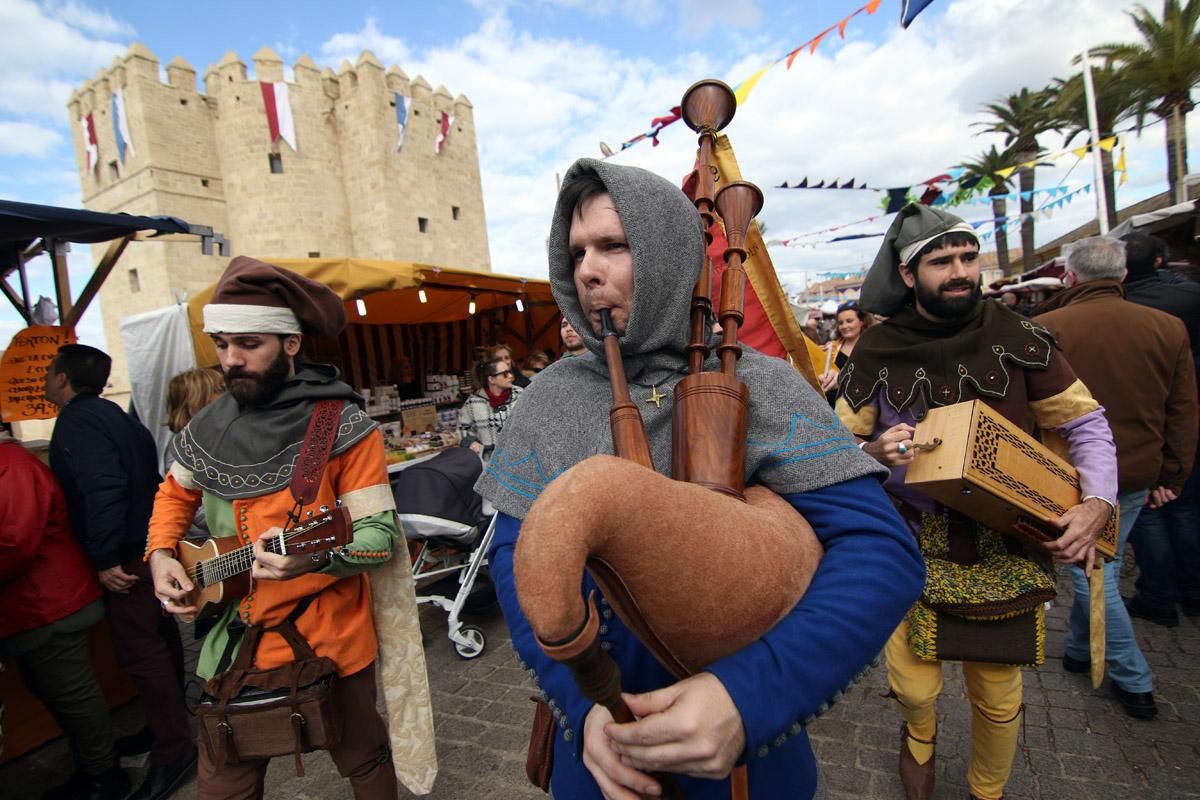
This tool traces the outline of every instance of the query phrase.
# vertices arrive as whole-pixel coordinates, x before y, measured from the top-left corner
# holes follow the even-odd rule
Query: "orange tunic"
[[[237,615],[245,622],[266,627],[281,623],[303,597],[319,593],[295,624],[318,655],[332,658],[343,676],[355,673],[375,661],[377,646],[368,576],[360,571],[371,564],[384,562],[392,557],[391,541],[382,547],[377,524],[373,526],[374,536],[359,536],[360,526],[381,513],[395,511],[387,475],[382,436],[377,429],[343,453],[331,457],[322,477],[314,508],[341,500],[355,522],[356,537],[346,558],[338,557],[326,569],[287,580],[254,580],[251,593],[241,600]],[[191,473],[176,463],[159,488],[149,526],[147,554],[157,549],[176,550],[205,494],[191,481]],[[254,497],[227,501],[209,496],[208,500],[232,506],[233,530],[224,525],[213,524],[213,536],[237,535],[247,545],[273,527],[282,527],[295,501],[286,487],[280,491]],[[267,636],[260,643],[255,664],[260,668],[274,668],[294,659],[290,647],[278,636]],[[392,537],[396,536],[394,517],[389,520]],[[209,515],[212,524],[226,515]]]

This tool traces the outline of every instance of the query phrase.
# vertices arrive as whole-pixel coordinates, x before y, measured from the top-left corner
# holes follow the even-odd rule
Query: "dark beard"
[[[961,319],[969,315],[982,299],[981,287],[978,283],[972,284],[968,281],[949,281],[939,286],[937,290],[932,292],[927,291],[918,283],[914,289],[919,306],[934,317],[949,321]],[[972,291],[967,296],[950,298],[943,296],[942,292],[962,287],[971,284]]]
[[[223,376],[227,389],[239,404],[251,406],[263,406],[272,400],[282,389],[287,382],[291,366],[289,358],[281,347],[277,356],[261,375],[239,368],[233,368]]]

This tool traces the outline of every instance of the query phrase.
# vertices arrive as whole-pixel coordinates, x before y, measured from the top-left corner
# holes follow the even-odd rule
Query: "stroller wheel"
[[[458,634],[465,642],[453,641],[454,646],[457,653],[463,659],[473,659],[482,654],[486,646],[486,637],[484,633],[478,626],[467,625],[460,628]]]

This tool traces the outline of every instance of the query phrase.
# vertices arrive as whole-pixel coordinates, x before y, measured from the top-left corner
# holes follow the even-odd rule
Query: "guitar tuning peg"
[[[309,510],[307,513],[307,517],[313,517],[313,515],[314,515],[312,510]]]
[[[317,553],[313,553],[310,557],[311,561],[315,563],[319,563],[322,559],[321,554]]]
[[[328,506],[326,505],[322,505],[319,509],[321,513],[326,513],[330,510]]]

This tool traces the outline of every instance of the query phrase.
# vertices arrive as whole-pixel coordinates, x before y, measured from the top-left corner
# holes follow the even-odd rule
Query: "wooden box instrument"
[[[913,437],[919,452],[908,467],[905,483],[939,502],[999,532],[1016,534],[1037,544],[1056,540],[1062,531],[1051,523],[1081,500],[1078,473],[1070,464],[979,400],[932,408],[916,428]],[[1110,560],[1116,556],[1118,518],[1114,512],[1096,545],[1098,553]]]

